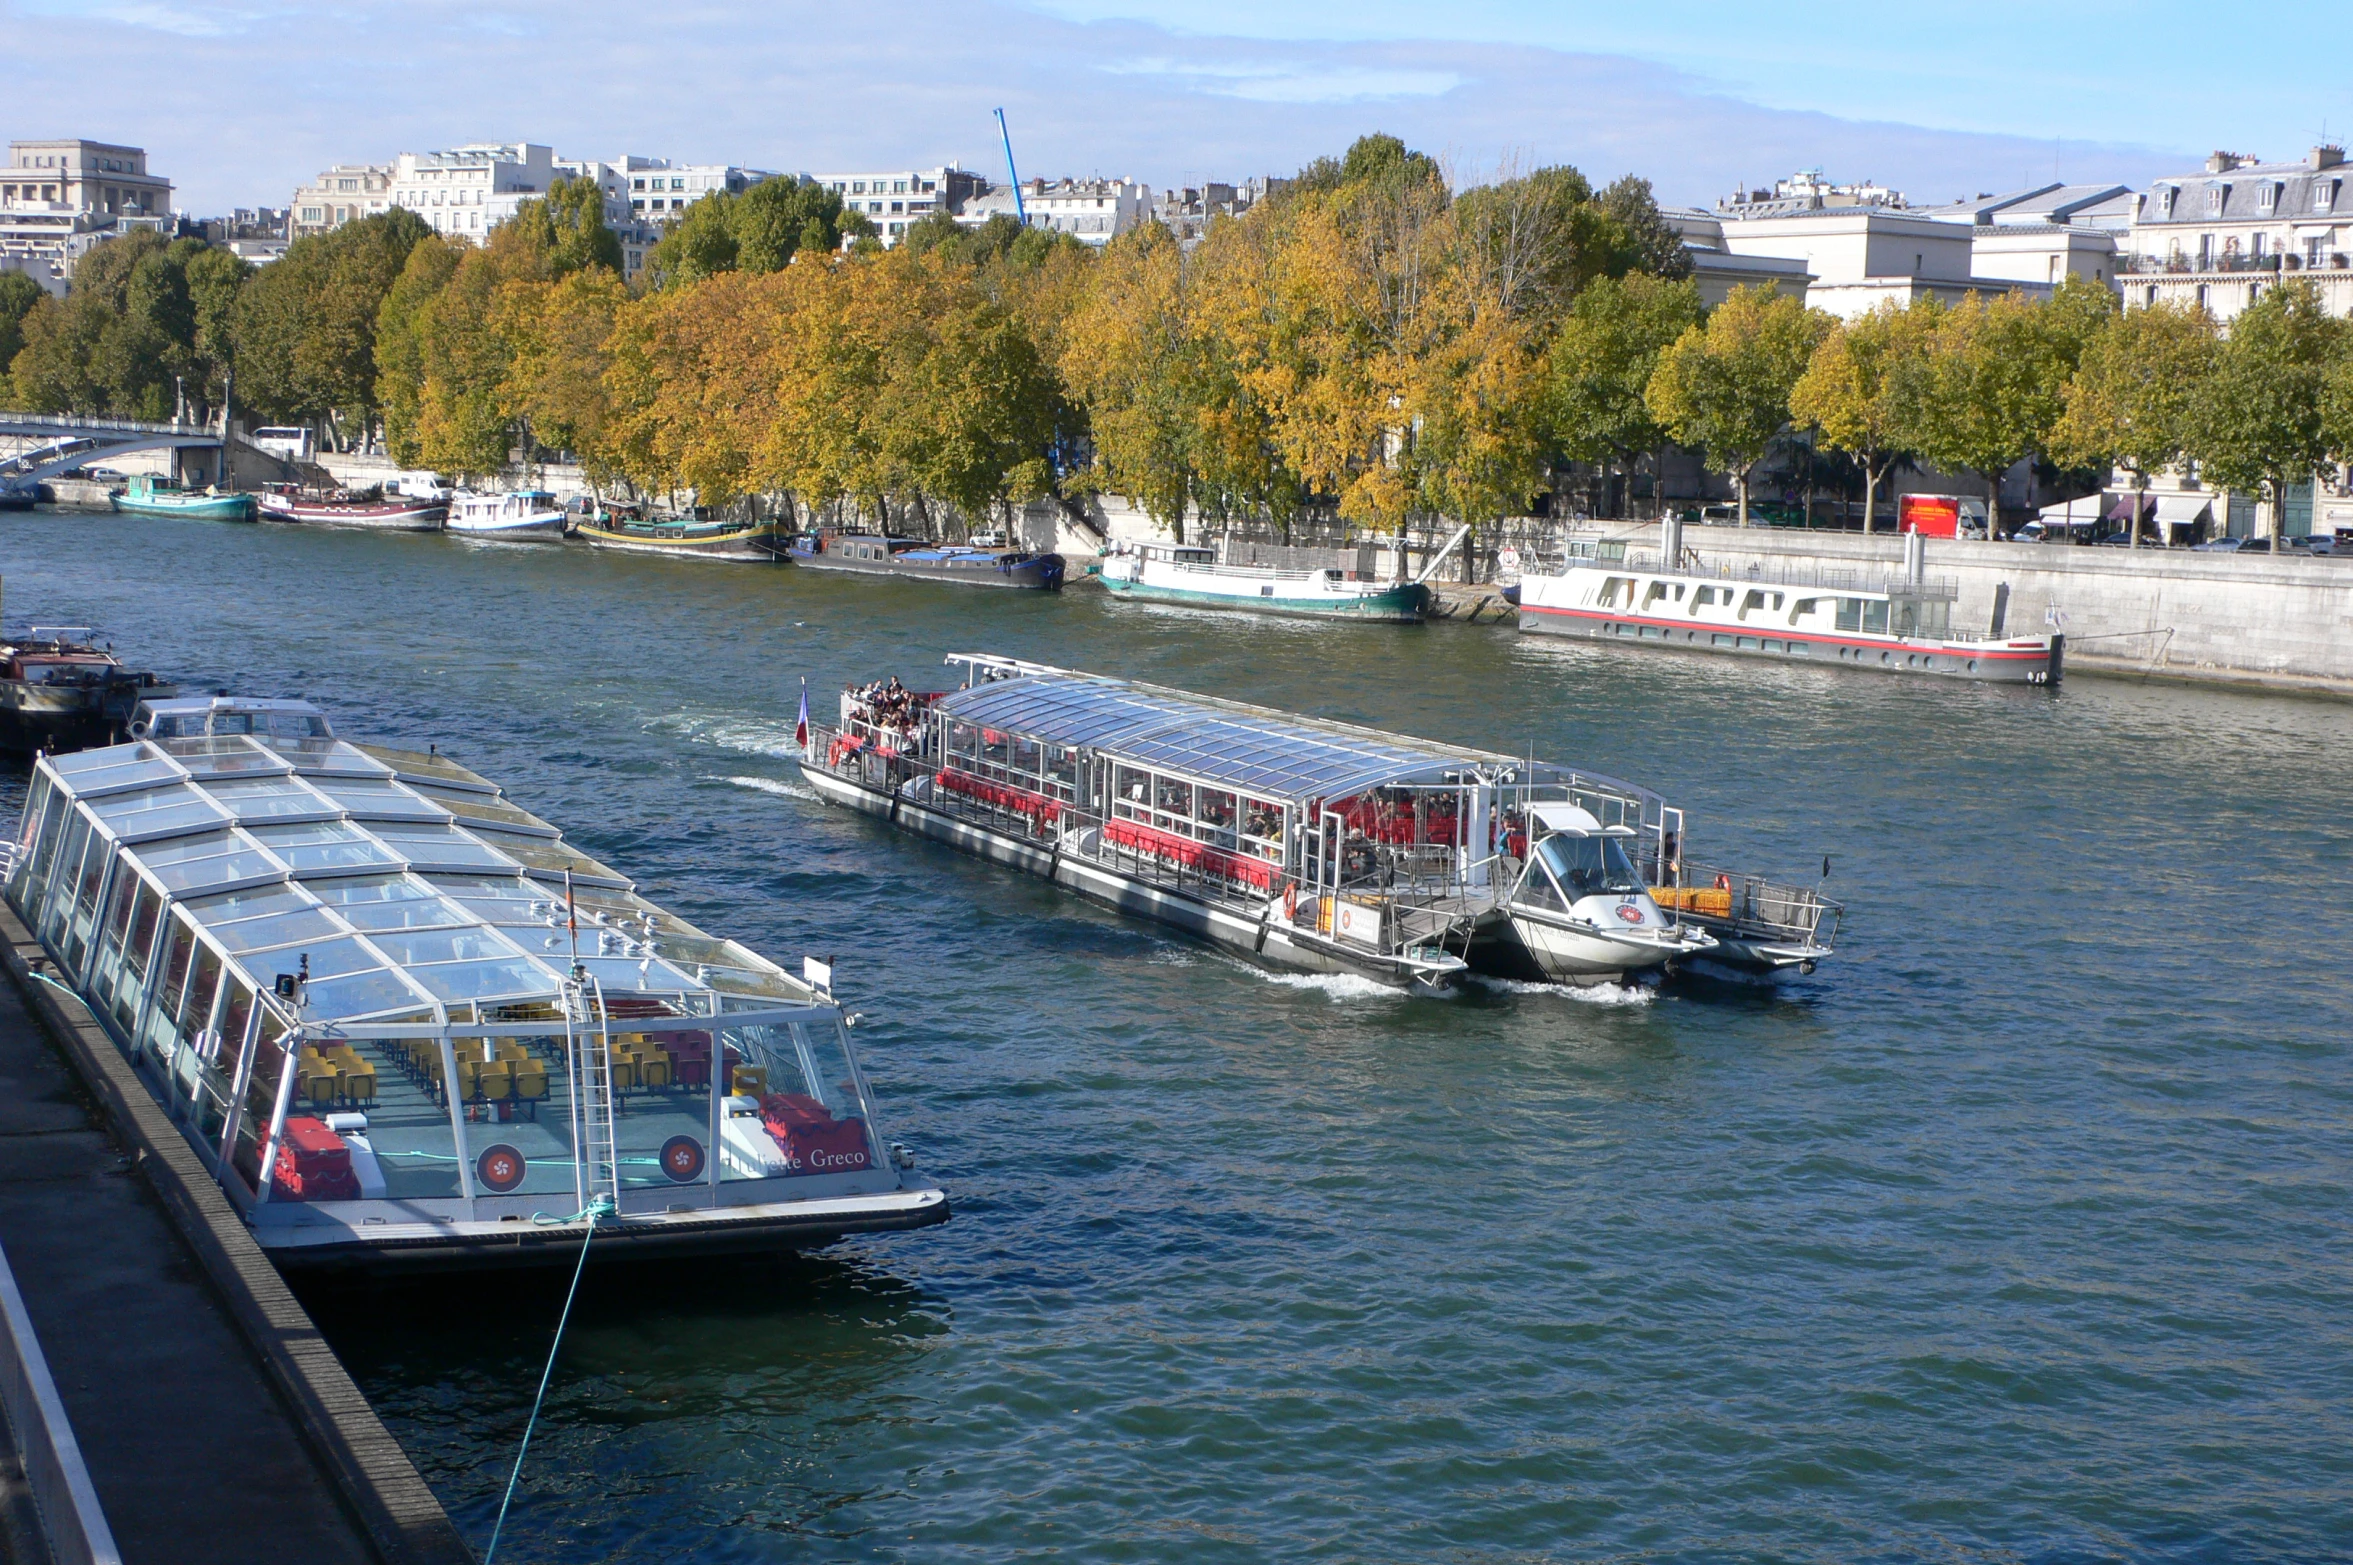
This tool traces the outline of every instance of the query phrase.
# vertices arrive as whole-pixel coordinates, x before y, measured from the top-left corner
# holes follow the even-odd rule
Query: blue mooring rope
[[[597,1222],[617,1211],[612,1198],[600,1195],[574,1218],[586,1217],[590,1225],[584,1236],[579,1257],[533,1407],[484,1557],[484,1565],[493,1565],[500,1536],[520,1475],[552,1375]]]

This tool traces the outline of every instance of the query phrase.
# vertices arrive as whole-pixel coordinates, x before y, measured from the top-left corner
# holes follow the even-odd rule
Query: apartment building
[[[135,227],[174,230],[171,182],[149,171],[144,149],[79,139],[11,141],[7,165],[0,168],[0,269],[23,271],[54,292],[62,292],[74,263],[95,244]]]
[[[1030,180],[1022,182],[1019,205],[1029,226],[1066,234],[1096,247],[1154,217],[1151,187],[1123,179],[1092,179]],[[1016,215],[1015,195],[1009,188],[991,189],[966,204],[960,220],[976,226],[997,213]]]
[[[292,239],[331,231],[343,224],[386,211],[394,204],[393,191],[396,170],[392,165],[341,164],[322,171],[311,183],[297,189],[290,200],[286,237]]]
[[[2282,279],[2301,278],[2313,283],[2325,307],[2335,316],[2353,316],[2353,174],[2342,147],[2321,145],[2296,162],[2265,162],[2255,157],[2217,151],[2201,171],[2160,178],[2136,196],[2118,268],[2128,308],[2172,300],[2196,301],[2226,323]]]
[[[776,172],[725,165],[674,164],[670,160],[632,156],[625,157],[617,168],[626,177],[629,211],[653,224],[669,221],[695,201],[714,192],[739,194],[760,183],[780,176]]]
[[[1169,229],[1182,248],[1189,250],[1204,238],[1211,223],[1219,216],[1240,217],[1293,183],[1289,179],[1271,176],[1255,176],[1238,184],[1210,181],[1198,187],[1188,186],[1164,190],[1151,208],[1151,218]]]
[[[952,164],[928,169],[890,171],[879,173],[820,173],[810,177],[842,198],[845,211],[859,212],[872,222],[884,246],[894,245],[909,224],[941,212],[961,218],[971,200],[991,189],[987,179]]]

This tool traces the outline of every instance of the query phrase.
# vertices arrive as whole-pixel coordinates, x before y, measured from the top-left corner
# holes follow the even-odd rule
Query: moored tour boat
[[[254,495],[224,491],[209,486],[202,490],[191,490],[145,473],[130,476],[125,490],[112,494],[113,509],[125,514],[231,521],[249,521],[254,518],[256,502]]]
[[[823,797],[1280,969],[1363,976],[1413,993],[1444,989],[1472,970],[1579,984],[1605,983],[1720,949],[1723,941],[1678,910],[1683,815],[1653,793],[1592,773],[1005,658],[959,653],[968,681],[961,689],[914,694],[891,685],[844,692],[839,726],[810,724],[801,771]]]
[[[946,1198],[879,1129],[871,1096],[823,963],[799,977],[644,900],[621,874],[588,858],[482,778],[441,756],[346,743],[314,706],[220,700],[152,703],[139,717],[146,739],[38,763],[6,882],[6,898],[184,1134],[261,1245],[281,1266],[393,1268],[571,1262],[593,1224],[599,1258],[805,1248],[852,1233],[920,1228],[948,1218]]]
[[[930,544],[915,540],[873,535],[810,532],[791,538],[785,553],[797,564],[807,568],[940,581],[954,584],[1060,591],[1066,572],[1066,562],[1060,554],[981,544]]]
[[[387,495],[378,490],[305,490],[289,484],[266,488],[256,497],[262,521],[361,530],[427,532],[441,529],[448,506],[442,500],[413,496]]]
[[[1117,597],[1197,607],[1415,624],[1429,616],[1432,591],[1421,582],[1352,580],[1340,569],[1293,570],[1274,567],[1220,563],[1213,550],[1201,546],[1150,542],[1119,545],[1104,558],[1099,572],[1102,585]]]
[[[783,528],[779,522],[752,520],[730,521],[688,517],[672,519],[636,515],[625,509],[605,506],[585,497],[568,509],[569,537],[595,547],[664,556],[737,562],[775,563],[783,549]]]
[[[567,526],[567,513],[552,493],[542,490],[527,490],[493,494],[462,492],[453,498],[444,525],[448,533],[492,540],[561,542]]]
[[[1630,563],[1623,557],[1571,558],[1560,573],[1523,575],[1517,589],[1518,623],[1522,632],[1590,637],[1621,645],[1721,653],[1894,673],[1915,673],[1999,683],[2056,684],[2063,670],[2064,637],[2058,634],[1977,636],[1950,625],[1955,588],[1924,576],[1917,537],[1909,540],[1912,563],[1903,576],[1866,586],[1850,572],[1793,571],[1784,580]]]

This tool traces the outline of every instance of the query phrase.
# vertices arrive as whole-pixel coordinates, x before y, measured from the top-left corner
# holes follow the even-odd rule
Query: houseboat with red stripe
[[[1412,993],[1442,990],[1474,970],[1591,985],[1732,947],[1706,920],[1735,910],[1683,895],[1683,815],[1654,793],[1593,773],[1007,658],[962,653],[963,687],[919,694],[877,685],[844,692],[838,727],[809,724],[801,770],[822,797],[1283,970],[1360,975]],[[1796,935],[1808,961],[1827,954],[1811,921]]]
[[[1669,542],[1665,564],[1605,544],[1591,557],[1572,557],[1559,573],[1524,576],[1516,592],[1522,632],[1587,637],[1622,646],[1716,653],[1888,673],[1922,674],[1990,682],[2039,685],[2057,684],[2063,668],[2064,637],[2057,634],[2009,635],[1997,624],[1982,636],[1952,625],[1955,586],[1924,574],[1921,539],[1911,536],[1902,573],[1874,581],[1862,570],[1797,566],[1776,572],[1706,567]]]

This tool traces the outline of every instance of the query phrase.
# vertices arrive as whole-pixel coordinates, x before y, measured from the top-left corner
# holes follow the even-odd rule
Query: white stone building
[[[618,168],[626,179],[629,213],[655,225],[673,220],[695,201],[714,192],[738,194],[760,183],[779,176],[774,172],[727,165],[691,165],[633,155],[624,158]]]
[[[175,227],[171,182],[150,172],[144,149],[77,139],[12,141],[7,165],[0,169],[0,268],[22,271],[53,292],[61,292],[76,260],[96,243],[142,226],[170,233]]]
[[[2119,267],[2128,308],[2170,300],[2195,300],[2225,323],[2283,278],[2311,281],[2331,315],[2353,317],[2353,171],[2340,147],[2323,145],[2296,163],[2267,163],[2251,157],[2217,151],[2201,172],[2163,177],[2133,198],[2134,208]]]
[[[926,169],[889,171],[878,173],[820,173],[811,177],[841,197],[845,211],[859,212],[873,224],[884,246],[894,245],[910,223],[944,212],[955,218],[964,215],[971,201],[991,188],[986,178],[953,164]]]
[[[1068,234],[1082,242],[1099,247],[1153,217],[1152,192],[1148,185],[1121,179],[1024,180],[1021,187],[1019,205],[1028,226]],[[1016,201],[1010,187],[988,191],[965,206],[961,220],[976,226],[995,214],[1016,215]]]
[[[395,168],[389,165],[340,164],[323,171],[311,183],[296,190],[290,203],[286,237],[292,239],[328,232],[349,222],[387,211],[392,206]]]
[[[1238,185],[1212,181],[1199,186],[1165,189],[1151,209],[1151,217],[1168,228],[1181,246],[1188,250],[1199,243],[1216,217],[1241,217],[1262,202],[1288,187],[1293,181],[1275,176],[1254,176]]]

